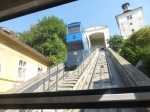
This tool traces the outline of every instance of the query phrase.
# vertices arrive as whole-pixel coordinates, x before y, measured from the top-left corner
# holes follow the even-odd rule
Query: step
[[[78,79],[66,79],[64,80],[68,82],[69,81],[76,81],[77,83]]]
[[[64,78],[80,78],[79,74],[77,77],[77,75],[75,76],[71,75]]]
[[[79,77],[65,77],[65,80],[72,79],[79,79]]]
[[[76,84],[78,82],[74,81],[64,81],[60,83],[57,84]]]
[[[79,73],[81,74],[71,74],[68,76],[79,76],[79,77],[83,74]]]
[[[72,88],[63,88],[59,87],[58,86],[57,91],[72,91],[74,89]]]
[[[69,84],[71,83],[65,84],[66,83],[62,83],[58,85],[58,87],[65,88],[63,87],[67,88],[70,87],[68,88],[73,88],[75,84]]]

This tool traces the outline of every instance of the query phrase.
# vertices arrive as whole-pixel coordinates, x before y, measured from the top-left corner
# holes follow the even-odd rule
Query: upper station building
[[[109,30],[108,26],[100,25],[96,25],[89,27],[84,30],[84,34],[90,41],[92,47],[99,46],[101,48],[107,48],[109,46],[107,42],[107,41],[109,38]]]
[[[121,35],[125,38],[124,39],[128,38],[134,31],[136,31],[145,26],[145,23],[144,18],[142,12],[142,7],[137,8],[132,10],[131,8],[130,10],[130,4],[128,3],[126,3],[122,5],[122,9],[125,11],[123,13],[116,16],[117,23],[120,30]]]

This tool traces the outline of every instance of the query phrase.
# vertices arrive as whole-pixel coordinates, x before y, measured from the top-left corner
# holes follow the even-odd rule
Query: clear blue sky
[[[109,26],[109,31],[111,36],[115,34],[120,34],[120,32],[116,21],[115,16],[122,13],[123,11],[121,7],[121,5],[127,2],[129,2],[132,9],[137,8],[141,6],[143,7],[143,14],[147,25],[150,25],[150,0],[80,0],[78,1],[63,5],[52,8],[38,12],[34,13],[24,16],[14,19],[0,23],[0,26],[3,26],[7,28],[16,32],[22,32],[25,30],[29,30],[31,25],[35,24],[45,16],[51,16],[53,15],[61,19],[63,19],[66,24],[68,24],[74,22],[82,22],[84,28],[99,24],[100,25],[105,25]]]

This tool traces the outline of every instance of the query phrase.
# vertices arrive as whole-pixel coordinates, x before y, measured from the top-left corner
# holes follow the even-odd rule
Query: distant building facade
[[[145,26],[145,23],[144,18],[142,12],[142,7],[137,8],[132,10],[130,8],[130,4],[128,3],[126,3],[122,5],[122,9],[125,11],[123,13],[116,16],[117,23],[120,30],[121,35],[125,38],[124,39],[128,38],[133,32],[138,30]]]
[[[47,71],[47,67],[49,67],[52,63],[52,62],[41,54],[37,52],[33,49],[20,41],[16,38],[10,35],[9,32],[10,31],[4,30],[4,31],[0,29],[0,93],[2,93],[12,88],[20,83],[28,80],[37,75]]]

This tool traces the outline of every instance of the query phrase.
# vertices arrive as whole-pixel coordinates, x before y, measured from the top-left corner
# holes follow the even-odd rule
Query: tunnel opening
[[[98,33],[94,33],[90,35],[89,36],[89,37],[91,44],[92,49],[93,48],[98,47],[102,49],[102,48],[106,48],[105,40],[104,33],[100,33],[102,32]]]

